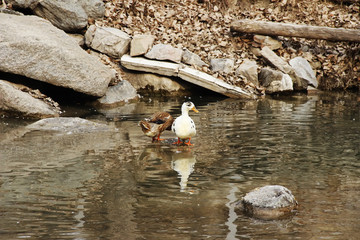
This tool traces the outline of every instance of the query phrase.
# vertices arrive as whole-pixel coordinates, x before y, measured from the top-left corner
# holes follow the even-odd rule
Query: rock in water
[[[297,208],[298,204],[290,190],[282,186],[278,185],[269,185],[256,189],[246,194],[237,204],[240,209],[246,214],[252,217],[258,218],[266,220],[279,219],[289,216],[293,213],[293,210]]]
[[[100,97],[104,95],[111,79],[115,77],[114,73],[97,59],[84,51],[73,38],[69,37],[65,32],[56,28],[48,21],[35,16],[19,16],[0,13],[0,71],[7,72],[24,76],[54,85],[72,89],[90,95]]]

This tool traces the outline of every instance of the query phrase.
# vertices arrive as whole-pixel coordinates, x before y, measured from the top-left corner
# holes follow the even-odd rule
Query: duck
[[[160,135],[166,130],[171,130],[172,123],[174,122],[174,118],[167,112],[155,112],[151,117],[140,121],[139,124],[143,132],[146,136],[152,137],[152,142],[161,141],[165,139],[160,139]]]
[[[192,102],[188,101],[183,103],[181,109],[181,116],[177,117],[173,123],[172,126],[172,130],[176,135],[178,139],[174,144],[179,144],[183,143],[186,145],[191,146],[191,137],[195,136],[196,134],[196,129],[194,121],[190,118],[189,113],[190,109],[197,113],[199,112],[196,108],[194,104]],[[187,142],[185,141],[188,140]]]

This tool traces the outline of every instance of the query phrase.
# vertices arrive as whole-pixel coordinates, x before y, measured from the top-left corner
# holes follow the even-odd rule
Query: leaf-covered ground
[[[310,0],[169,0],[104,0],[106,7],[106,18],[96,21],[98,25],[115,27],[124,31],[130,35],[143,34],[151,34],[156,36],[156,43],[170,44],[175,47],[187,49],[197,54],[207,63],[214,58],[231,58],[236,61],[235,68],[239,66],[245,58],[256,60],[260,68],[266,65],[261,58],[254,56],[253,49],[256,45],[251,35],[242,35],[230,32],[230,25],[232,21],[239,19],[252,19],[268,21],[315,25],[320,26],[360,29],[360,1],[356,0],[348,1]],[[347,89],[352,88],[359,89],[360,75],[360,43],[334,42],[322,40],[314,40],[295,38],[277,37],[282,43],[282,47],[275,52],[286,60],[299,56],[306,58],[311,64],[316,73],[321,89]],[[251,83],[233,73],[227,75],[216,73],[205,67],[203,70],[232,84],[251,88]]]

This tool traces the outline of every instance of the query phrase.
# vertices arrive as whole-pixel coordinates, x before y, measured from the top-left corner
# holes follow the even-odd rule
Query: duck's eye
[[[187,102],[187,106],[190,107],[192,105],[191,102]]]

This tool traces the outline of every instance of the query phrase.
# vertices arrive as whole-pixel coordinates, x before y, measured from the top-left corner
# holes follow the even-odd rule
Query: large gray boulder
[[[84,29],[87,25],[88,17],[85,11],[80,4],[76,4],[70,0],[57,1],[51,0],[42,0],[44,1],[39,1],[38,5],[33,9],[34,13],[42,18],[47,19],[55,26],[65,31],[70,32],[75,32],[79,30]]]
[[[85,35],[85,44],[89,47],[93,49],[113,57],[117,58],[121,58],[124,54],[128,52],[130,47],[131,37],[127,34],[119,29],[107,27],[98,27],[92,24],[88,29]]]
[[[289,189],[279,185],[268,185],[263,187],[255,189],[247,194],[237,203],[237,207],[238,207],[246,214],[252,217],[268,220],[279,219],[287,217],[291,215],[298,205],[297,201]]]
[[[14,84],[0,79],[0,111],[5,112],[8,114],[17,116],[35,118],[50,117],[59,116],[60,110],[55,102],[54,102],[49,98],[43,95],[38,91],[30,89],[22,85]]]
[[[70,0],[10,0],[9,1],[13,6],[15,8],[19,8],[30,9],[37,15],[48,20],[55,26],[65,31],[70,32],[75,32],[85,28],[87,26],[88,18],[100,18],[104,16],[105,12],[105,7],[104,3],[100,0],[78,0],[76,1]]]
[[[35,16],[19,16],[0,13],[0,71],[7,72],[24,76],[54,85],[72,89],[76,91],[95,96],[103,96],[107,89],[110,80],[115,77],[113,72],[94,57],[86,53],[73,38],[69,37],[65,32],[56,28],[48,21]]]

